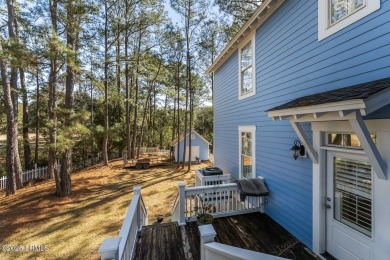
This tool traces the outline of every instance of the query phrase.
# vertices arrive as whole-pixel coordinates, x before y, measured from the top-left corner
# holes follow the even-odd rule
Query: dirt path
[[[162,213],[165,217],[164,222],[170,222],[171,206],[177,193],[177,183],[184,180],[191,187],[194,183],[194,172],[177,171],[173,166],[156,167],[148,170],[122,169],[122,161],[111,162],[110,167],[92,167],[72,175],[73,194],[68,198],[59,198],[52,195],[54,191],[54,181],[46,181],[19,190],[17,196],[5,197],[5,191],[0,191],[0,245],[18,246],[25,250],[21,252],[0,252],[0,259],[99,259],[98,248],[105,238],[114,237],[118,235],[124,217],[133,195],[132,190],[134,186],[142,186],[141,192],[149,212],[149,223],[153,223],[157,215]],[[193,166],[193,169],[206,167],[205,163]]]

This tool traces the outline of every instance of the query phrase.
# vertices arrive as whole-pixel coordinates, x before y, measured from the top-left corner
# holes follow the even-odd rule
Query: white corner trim
[[[254,32],[250,38],[245,41],[241,43],[238,49],[238,99],[240,100],[256,95],[256,44],[255,39],[256,35],[255,30]],[[241,50],[250,40],[252,43],[252,91],[243,95],[241,95]]]
[[[254,125],[246,125],[244,126],[238,126],[238,135],[239,143],[238,152],[239,172],[239,179],[243,178],[242,177],[241,166],[241,150],[242,146],[241,133],[244,132],[251,132],[252,134],[252,160],[253,158],[252,165],[253,163],[252,170],[253,170],[252,177],[255,177],[256,175],[256,126]]]
[[[329,8],[328,1],[330,0],[318,0],[318,42],[333,34],[352,24],[379,9],[380,9],[380,4],[381,0],[365,0],[365,7],[346,17],[335,24],[331,26],[329,26],[328,12]]]

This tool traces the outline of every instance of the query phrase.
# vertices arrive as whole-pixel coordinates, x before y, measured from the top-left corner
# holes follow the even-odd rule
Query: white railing
[[[217,234],[213,226],[209,224],[209,225],[198,226],[200,237],[200,248],[201,260],[215,260],[219,259],[238,260],[279,260],[286,259],[279,257],[275,256],[253,251],[214,242],[215,238]]]
[[[179,221],[179,225],[185,225],[185,221],[195,221],[199,209],[204,208],[208,208],[208,212],[216,218],[221,217],[243,214],[254,212],[263,212],[263,197],[255,197],[247,196],[244,201],[241,201],[239,191],[236,183],[221,184],[208,186],[186,187],[182,181],[179,185],[179,193],[178,198],[172,209],[172,221]]]
[[[131,202],[122,226],[118,237],[114,238],[105,239],[99,249],[99,253],[102,260],[115,259],[124,260],[128,260],[132,259],[137,241],[137,235],[140,230],[144,226],[148,224],[148,213],[144,203],[140,192],[142,188],[138,187],[133,188],[134,193],[133,198]]]
[[[47,169],[49,168],[46,165],[45,167],[37,168],[23,172],[22,175],[22,182],[24,183],[33,179],[44,178],[49,178]],[[6,187],[6,183],[7,177],[5,176],[1,177],[0,178],[0,189],[5,189]],[[60,167],[60,165],[57,166]]]
[[[254,251],[244,249],[231,246],[215,242],[205,243],[207,244],[202,245],[204,252],[204,257],[200,260],[213,260],[220,259],[241,260],[281,260],[287,258],[283,258]]]
[[[175,200],[173,205],[172,208],[172,216],[171,218],[174,222],[174,220],[178,221],[180,218],[180,208],[178,204],[179,204],[180,198],[179,200],[180,196],[180,193],[178,193]]]
[[[230,174],[217,175],[209,176],[204,176],[201,172],[200,170],[196,170],[195,173],[195,186],[203,186],[216,185],[230,183],[230,178],[231,180]]]
[[[6,183],[7,177],[5,176],[1,177],[0,178],[0,189],[5,189],[6,187]]]

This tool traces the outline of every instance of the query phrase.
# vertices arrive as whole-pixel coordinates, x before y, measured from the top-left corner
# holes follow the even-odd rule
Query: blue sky
[[[170,0],[165,0],[165,10],[168,14],[171,19],[172,19],[173,23],[180,23],[180,17],[176,11],[171,8],[170,4]]]

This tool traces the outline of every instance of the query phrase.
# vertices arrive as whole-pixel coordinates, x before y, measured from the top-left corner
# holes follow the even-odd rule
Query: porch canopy
[[[268,116],[275,120],[282,120],[289,119],[292,126],[303,144],[307,147],[307,152],[314,163],[318,165],[318,155],[311,144],[308,142],[308,138],[299,123],[303,122],[338,121],[348,121],[357,136],[371,163],[378,177],[382,179],[386,179],[388,168],[371,137],[367,127],[362,119],[382,118],[390,118],[390,78],[383,79],[338,89],[301,97],[268,110]],[[373,113],[380,111],[382,113]]]

